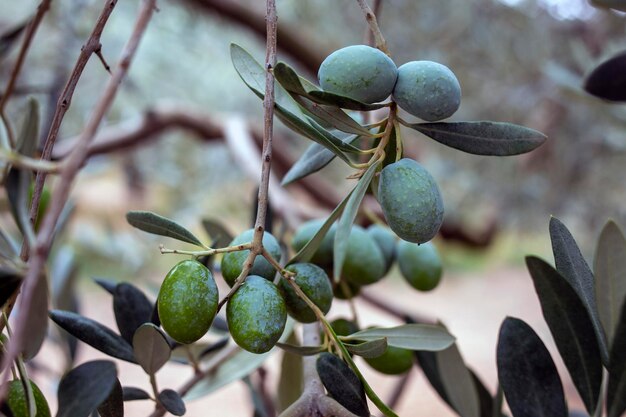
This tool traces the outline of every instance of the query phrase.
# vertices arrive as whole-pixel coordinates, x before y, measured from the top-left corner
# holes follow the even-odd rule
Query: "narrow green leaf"
[[[453,406],[446,393],[438,368],[436,351],[415,351],[414,353],[418,364],[434,390],[435,390],[442,400],[452,408]]]
[[[46,337],[48,326],[48,319],[47,315],[49,304],[49,295],[47,278],[45,275],[41,275],[36,284],[34,290],[31,309],[27,312],[23,311],[19,314],[26,314],[26,323],[25,325],[28,330],[28,337],[25,339],[23,347],[23,355],[25,360],[29,360],[35,357],[39,351]]]
[[[342,110],[339,108],[332,106],[315,103],[307,100],[301,97],[295,96],[294,98],[299,105],[307,112],[326,122],[330,126],[344,132],[369,137],[373,136],[372,133],[358,123]]]
[[[186,412],[186,407],[182,399],[179,394],[175,391],[171,389],[165,389],[158,394],[158,400],[168,412],[176,416],[183,416]]]
[[[488,121],[478,121],[474,122],[451,122],[425,123],[411,124],[407,126],[420,132],[436,141],[448,146],[471,154],[493,156],[506,156],[522,154],[533,150],[545,142],[547,137],[538,131],[514,124]]]
[[[59,408],[56,417],[87,417],[101,404],[108,398],[117,381],[117,370],[114,362],[103,360],[98,360],[85,363],[73,369],[60,380],[58,391],[58,400]]]
[[[279,413],[283,411],[300,398],[303,390],[303,363],[302,356],[285,351],[282,356],[279,381],[277,389],[277,410]],[[286,342],[292,345],[298,345],[298,339],[293,331]]]
[[[376,162],[370,166],[360,179],[350,195],[349,199],[338,223],[337,230],[335,236],[333,251],[333,278],[337,283],[340,278],[347,252],[348,246],[348,241],[353,222],[356,217],[358,210],[371,181],[380,163]]]
[[[584,85],[584,89],[590,94],[599,98],[613,102],[626,102],[626,51],[622,51],[597,66],[589,75],[586,79]],[[626,12],[626,2],[623,0],[606,0],[602,2],[607,7],[612,7]],[[621,7],[617,4],[621,2]],[[598,0],[597,3],[602,3]]]
[[[181,241],[199,246],[204,247],[200,240],[184,227],[169,219],[152,212],[144,211],[129,211],[126,215],[126,219],[130,225],[148,233],[172,238]]]
[[[102,417],[124,417],[123,392],[119,379],[116,378],[116,381],[108,397],[97,408],[98,414]]]
[[[72,312],[56,310],[49,311],[50,318],[57,324],[69,333],[98,350],[110,356],[127,361],[132,363],[136,363],[133,354],[133,349],[122,337],[118,335],[109,328],[93,320]]]
[[[27,105],[26,113],[20,133],[17,139],[17,143],[16,147],[18,152],[22,155],[33,158],[38,147],[39,137],[40,115],[39,106],[37,102],[34,98],[29,98]]]
[[[344,344],[345,347],[349,352],[364,358],[375,358],[380,356],[384,354],[388,347],[386,338],[379,338],[357,344]]]
[[[480,417],[480,407],[477,390],[470,372],[466,366],[460,353],[455,343],[446,349],[436,352],[437,358],[438,372],[445,389],[448,398],[456,411],[463,417]]]
[[[608,363],[608,348],[605,334],[599,317],[596,299],[594,277],[592,272],[580,251],[573,237],[565,225],[556,218],[552,216],[549,227],[556,267],[558,271],[567,281],[574,290],[582,302],[592,322],[600,350],[602,361],[605,365]]]
[[[133,339],[138,328],[145,323],[150,323],[154,307],[143,292],[133,285],[128,283],[120,283],[115,286],[113,294],[113,308],[117,325],[121,335],[129,344],[134,344]]]
[[[315,355],[327,349],[323,346],[302,346],[286,343],[277,343],[276,346],[285,351],[294,354],[302,356],[310,356]]]
[[[415,350],[437,351],[445,349],[452,345],[455,339],[447,330],[439,326],[422,324],[406,324],[400,326],[388,328],[372,328],[360,331],[341,338],[342,340],[347,341],[354,340],[369,341],[386,337],[388,345],[406,349]]]
[[[348,410],[358,416],[365,417],[370,416],[363,384],[357,375],[338,357],[330,353],[326,352],[320,354],[316,362],[317,371],[322,383],[331,397]]]
[[[498,377],[508,404],[514,417],[567,417],[568,413],[562,384],[558,372],[549,352],[541,340],[531,327],[521,320],[507,316],[500,329],[497,347],[497,363]]]
[[[611,354],[608,369],[609,377],[607,391],[607,403],[608,417],[620,417],[626,410],[626,302],[622,306],[618,327],[616,330],[611,350]]]
[[[149,393],[142,389],[135,387],[125,386],[122,387],[123,397],[123,401],[127,401],[146,400],[151,398]]]
[[[202,225],[205,230],[211,239],[211,247],[215,248],[219,248],[227,246],[234,238],[234,237],[221,222],[216,219],[210,219],[206,218],[202,220]]]
[[[609,221],[604,227],[598,240],[594,261],[595,287],[599,316],[607,336],[607,342],[610,346],[617,326],[621,307],[626,300],[626,239],[616,222]]]
[[[589,413],[593,413],[600,394],[602,378],[602,366],[599,350],[592,323],[581,301],[565,279],[551,266],[541,259],[534,257],[527,257],[526,262],[534,284],[541,306],[543,315],[550,329],[560,354]]]
[[[136,360],[144,370],[147,373],[151,375],[155,373],[170,359],[171,353],[171,348],[165,335],[158,327],[151,323],[145,323],[138,328],[135,333],[133,339],[133,346],[134,356]]]

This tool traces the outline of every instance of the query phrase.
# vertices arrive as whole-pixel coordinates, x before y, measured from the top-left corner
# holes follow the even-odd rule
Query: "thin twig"
[[[2,369],[6,370],[15,359],[21,350],[26,333],[26,325],[32,306],[34,290],[37,285],[38,279],[42,279],[42,273],[53,239],[55,227],[68,198],[74,179],[88,156],[89,145],[93,140],[102,121],[109,109],[115,97],[119,87],[126,75],[150,20],[155,9],[156,0],[144,0],[142,4],[131,35],[122,52],[120,60],[93,112],[81,137],[74,150],[63,163],[58,187],[51,198],[50,206],[37,237],[35,246],[31,248],[31,253],[28,271],[23,281],[21,305],[20,313],[16,318],[14,329],[14,334],[9,343],[8,352],[4,357],[2,363]],[[0,391],[0,400],[6,395],[6,385],[2,384]],[[8,372],[4,372],[3,383],[8,380]]]
[[[372,13],[379,19],[380,15],[382,7],[382,0],[374,0],[373,2]],[[369,26],[365,34],[365,43],[370,46],[374,46],[375,45],[375,41],[373,33],[370,29]]]
[[[378,25],[375,13],[372,10],[368,5],[366,0],[356,0],[365,16],[367,22],[374,37],[376,47],[388,55],[390,54],[387,48],[386,42]]]

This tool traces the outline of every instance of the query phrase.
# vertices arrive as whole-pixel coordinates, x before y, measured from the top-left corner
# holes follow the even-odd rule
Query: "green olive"
[[[224,280],[232,287],[236,279],[240,274],[243,268],[243,264],[249,254],[250,250],[243,250],[241,251],[229,252],[224,255],[221,262],[221,270]],[[262,256],[257,256],[248,275],[258,275],[270,280],[274,278],[276,271],[274,267]],[[264,232],[262,242],[264,247],[275,260],[279,261],[281,257],[281,249],[279,243],[274,236],[267,232]],[[250,229],[245,231],[233,239],[229,246],[233,246],[248,243],[252,241],[254,234],[254,229]]]
[[[329,311],[332,303],[333,293],[329,278],[322,268],[310,263],[298,263],[290,265],[286,268],[288,271],[296,273],[295,282],[309,299],[325,314]],[[283,279],[279,284],[279,288],[285,300],[288,313],[296,320],[303,323],[310,323],[316,321],[317,317],[311,308],[299,297],[295,291],[287,281]]]

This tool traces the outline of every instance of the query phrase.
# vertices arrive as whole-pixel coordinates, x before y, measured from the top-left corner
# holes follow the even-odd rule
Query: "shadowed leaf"
[[[599,397],[602,379],[602,366],[593,326],[581,301],[565,279],[551,266],[539,258],[533,257],[527,257],[526,262],[534,284],[541,305],[543,316],[549,327],[561,356],[584,403],[589,413],[593,413]]]
[[[552,216],[549,227],[556,268],[558,271],[567,281],[574,290],[582,302],[592,322],[603,363],[608,364],[608,348],[604,331],[599,317],[596,300],[594,277],[588,265],[580,251],[573,237],[565,225],[556,218]]]
[[[480,407],[478,395],[472,376],[469,370],[466,366],[460,353],[455,343],[449,347],[436,353],[437,359],[438,372],[448,398],[454,409],[463,417],[480,417]]]
[[[159,393],[158,398],[159,401],[168,412],[176,416],[181,416],[185,414],[186,410],[185,404],[180,396],[176,391],[169,389],[165,389]]]
[[[595,68],[587,78],[584,85],[584,89],[590,94],[605,100],[616,102],[626,102],[626,52],[622,52],[610,58]],[[621,10],[626,11],[626,2],[622,2]]]
[[[136,330],[143,324],[151,321],[153,309],[153,303],[149,301],[145,294],[136,287],[128,283],[121,283],[116,285],[113,295],[113,306],[116,322],[121,335],[128,343],[132,344]]]
[[[202,219],[202,225],[205,230],[211,239],[211,247],[215,248],[219,248],[227,246],[234,238],[234,237],[225,227],[222,223],[217,220],[213,219]]]
[[[25,325],[28,330],[28,337],[24,340],[23,351],[24,359],[29,360],[35,357],[39,351],[45,339],[48,326],[48,319],[47,315],[49,303],[49,295],[47,277],[42,274],[37,281],[33,294],[31,309],[28,312]],[[20,314],[26,313],[21,310]]]
[[[380,356],[384,354],[388,347],[386,338],[380,338],[357,344],[343,344],[350,353],[360,356],[364,358],[375,358]]]
[[[115,291],[117,286],[117,284],[115,281],[103,278],[99,278],[95,277],[93,279],[95,283],[96,283],[112,295],[115,295]]]
[[[300,355],[285,351],[282,356],[279,381],[277,389],[277,404],[278,412],[282,412],[297,400],[301,396],[303,389],[303,361]],[[287,341],[291,345],[298,345],[298,339],[293,331]]]
[[[446,402],[452,409],[453,406],[448,398],[438,369],[436,352],[432,351],[415,351],[414,354],[418,364],[431,385],[444,402]]]
[[[153,374],[157,372],[169,359],[171,355],[171,348],[165,336],[160,329],[151,323],[145,323],[138,328],[133,338],[133,347],[135,359],[139,363],[146,373]]]
[[[437,351],[446,349],[454,343],[454,338],[447,330],[442,327],[434,325],[418,324],[408,324],[389,328],[371,328],[354,333],[346,337],[342,337],[343,340],[356,340],[369,341],[386,337],[388,345],[411,350],[418,350]]]
[[[326,352],[320,354],[316,362],[317,371],[324,386],[331,397],[348,410],[359,416],[369,417],[370,415],[363,385],[358,377],[343,361],[333,354]]]
[[[507,317],[500,328],[497,350],[497,361],[498,377],[507,401],[514,417],[567,417],[568,413],[563,391],[563,387],[555,365],[546,347],[531,327],[521,320]]]
[[[126,215],[126,219],[130,225],[148,233],[169,237],[181,241],[203,247],[202,243],[192,233],[182,226],[169,219],[152,212],[144,211],[129,211]]]
[[[611,8],[625,12],[626,12],[626,0],[591,0],[591,2],[595,7]]]
[[[97,410],[100,416],[101,417],[124,417],[123,392],[119,379],[116,378],[116,381],[108,397],[98,406]]]
[[[21,284],[22,278],[18,271],[10,269],[3,265],[0,269],[0,306],[4,306],[4,305]]]
[[[88,417],[90,413],[106,400],[117,382],[117,371],[114,362],[103,360],[99,360],[85,363],[73,369],[60,380],[58,391],[58,400],[59,406],[57,417]]]
[[[30,98],[27,104],[26,115],[19,135],[17,139],[16,150],[22,155],[29,157],[34,157],[38,146],[39,136],[40,114],[38,102],[34,98]]]
[[[53,310],[49,312],[50,318],[58,325],[69,333],[98,350],[110,356],[130,362],[135,363],[132,346],[109,328],[93,320],[72,312],[57,310]]]
[[[310,356],[315,355],[326,350],[325,346],[302,346],[286,343],[277,343],[276,346],[285,351],[294,354],[302,356]]]
[[[28,24],[30,20],[26,20],[26,21],[14,27],[7,30],[0,35],[0,61],[7,55],[17,42],[21,34]]]
[[[123,401],[130,401],[143,400],[150,399],[150,394],[144,390],[136,387],[123,386],[122,390],[123,394]]]
[[[440,143],[467,153],[479,155],[494,156],[508,156],[522,154],[533,150],[544,143],[547,138],[542,133],[535,130],[514,124],[488,121],[477,121],[475,122],[454,122],[422,123],[407,125],[409,127],[416,130]]]
[[[610,362],[608,367],[609,377],[607,393],[607,403],[608,417],[620,417],[626,410],[626,302],[622,307],[619,323],[615,333],[613,344],[611,350]]]

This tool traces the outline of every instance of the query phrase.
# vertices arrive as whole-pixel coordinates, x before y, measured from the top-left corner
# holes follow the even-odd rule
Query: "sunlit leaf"
[[[600,394],[602,378],[602,365],[600,357],[600,353],[591,321],[581,301],[565,279],[551,266],[539,258],[533,257],[527,257],[526,262],[534,284],[541,306],[543,314],[552,334],[560,354],[589,413],[593,413]]]
[[[386,338],[379,338],[381,339],[376,339],[357,344],[345,344],[346,349],[351,353],[365,358],[376,358],[384,354],[388,347]]]
[[[480,407],[478,393],[472,376],[469,370],[466,366],[456,344],[452,344],[451,346],[436,353],[437,358],[438,372],[448,398],[456,411],[463,417],[480,417]]]
[[[369,417],[370,413],[368,407],[363,384],[357,375],[338,357],[330,353],[327,352],[320,354],[316,362],[317,371],[324,386],[331,397],[348,410],[359,416]]]
[[[568,413],[562,384],[556,367],[545,345],[531,327],[521,320],[515,318],[507,317],[501,327],[497,347],[497,361],[498,377],[508,404],[514,417],[567,417]]]
[[[176,416],[181,416],[185,414],[186,410],[185,404],[180,396],[176,391],[169,389],[165,389],[158,394],[158,400],[168,412]]]
[[[85,363],[73,369],[60,380],[58,391],[58,400],[59,408],[57,413],[57,417],[86,417],[109,397],[109,395],[117,382],[117,370],[114,362],[103,360],[98,360]]]
[[[130,211],[126,214],[126,218],[129,224],[139,229],[148,233],[169,237],[202,247],[203,245],[192,233],[182,226],[169,219],[152,212],[144,211]]]
[[[387,345],[412,350],[418,350],[437,351],[445,349],[452,345],[455,339],[445,328],[436,325],[418,324],[406,324],[400,326],[388,328],[371,328],[354,333],[348,336],[342,337],[343,340],[355,340],[368,341],[383,338],[387,338]]]
[[[147,374],[154,374],[168,361],[171,355],[171,349],[166,337],[160,329],[151,323],[145,323],[138,328],[135,333],[133,339],[133,344],[134,356],[136,360]]]
[[[626,52],[623,51],[605,61],[595,68],[587,78],[584,85],[584,89],[590,94],[605,100],[616,102],[622,102],[626,101]],[[626,12],[626,1],[620,0],[602,0],[604,1],[596,0],[596,4],[604,3],[606,7],[612,7]]]

